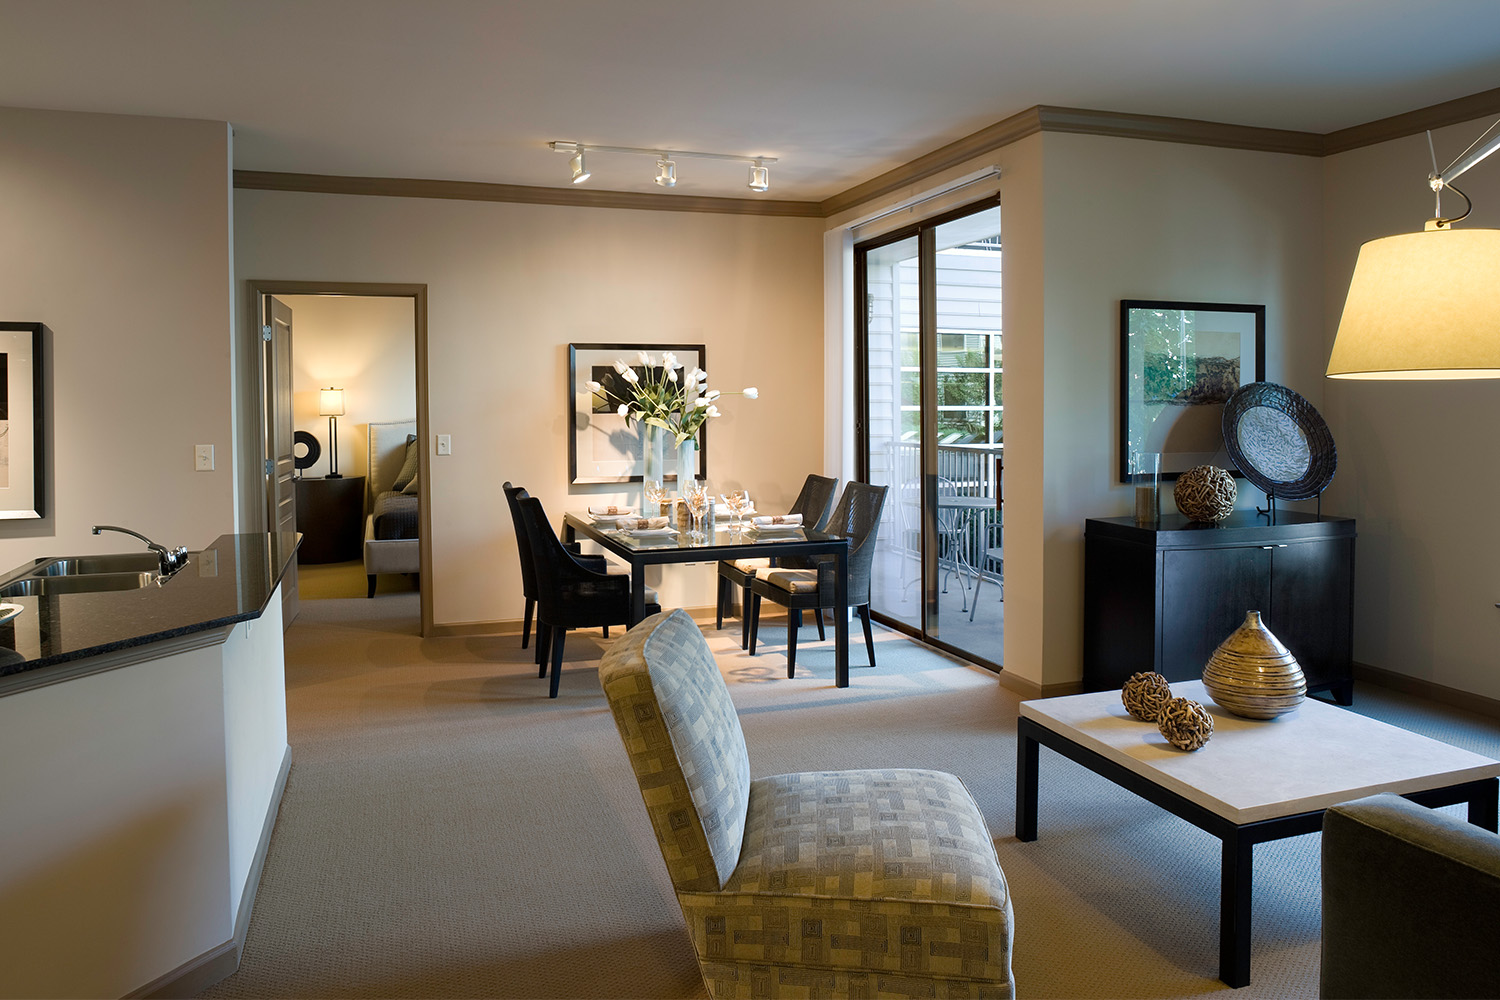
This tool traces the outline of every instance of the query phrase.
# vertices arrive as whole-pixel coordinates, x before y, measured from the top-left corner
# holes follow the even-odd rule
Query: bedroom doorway
[[[291,337],[279,363],[267,350],[259,351],[261,379],[289,361],[291,376],[290,394],[260,393],[262,435],[281,422],[295,429],[294,523],[303,536],[295,582],[300,601],[341,598],[373,601],[371,611],[389,610],[393,615],[419,614],[423,636],[431,631],[430,556],[427,492],[426,285],[251,281],[248,299],[258,305],[271,296],[291,312]],[[266,505],[277,484],[269,472],[260,485]],[[291,415],[276,413],[286,399]]]

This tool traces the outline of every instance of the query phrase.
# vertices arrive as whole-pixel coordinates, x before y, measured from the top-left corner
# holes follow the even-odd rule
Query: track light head
[[[763,192],[769,189],[768,169],[761,159],[756,159],[750,169],[748,186],[752,191]]]
[[[572,173],[572,183],[577,184],[588,180],[591,175],[584,163],[584,149],[580,146],[575,151],[569,162]]]
[[[662,187],[669,188],[674,187],[676,183],[675,166],[675,161],[664,156],[659,158],[657,162],[658,174],[655,179],[655,184]]]

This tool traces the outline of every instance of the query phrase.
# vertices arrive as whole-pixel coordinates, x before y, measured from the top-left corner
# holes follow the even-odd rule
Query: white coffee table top
[[[1315,810],[1377,792],[1409,793],[1500,775],[1500,762],[1310,698],[1297,711],[1268,722],[1237,717],[1214,703],[1199,681],[1171,683],[1173,695],[1199,701],[1213,716],[1215,732],[1208,744],[1196,752],[1182,752],[1170,746],[1154,724],[1134,720],[1124,709],[1118,690],[1022,702],[1020,714],[1238,825]]]

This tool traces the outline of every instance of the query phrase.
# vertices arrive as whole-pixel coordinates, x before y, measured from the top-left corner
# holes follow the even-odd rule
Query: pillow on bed
[[[415,496],[419,495],[419,479],[414,476],[409,483],[402,488],[400,492],[404,495],[411,496]]]
[[[406,488],[416,477],[419,464],[419,451],[416,445],[416,435],[408,434],[407,439],[404,463],[392,485],[391,490],[397,492],[404,492]]]

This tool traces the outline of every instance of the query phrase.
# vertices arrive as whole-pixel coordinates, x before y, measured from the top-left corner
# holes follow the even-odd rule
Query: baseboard
[[[450,623],[435,623],[430,637],[463,637],[470,636],[520,634],[525,619],[512,619]],[[683,609],[697,621],[714,618],[716,610],[714,606]]]
[[[1492,718],[1500,718],[1500,700],[1442,685],[1435,682],[1356,662],[1353,665],[1353,675],[1356,680],[1369,682],[1395,691],[1420,697],[1443,704],[1467,710]]]
[[[235,920],[232,938],[127,995],[128,998],[160,998],[193,997],[237,971],[242,956],[261,875],[291,766],[291,751],[288,745],[280,766],[263,826],[246,880]]]
[[[1082,680],[1043,685],[1002,669],[995,675],[1002,686],[1017,693],[1025,700],[1056,697],[1081,693],[1083,689]]]

